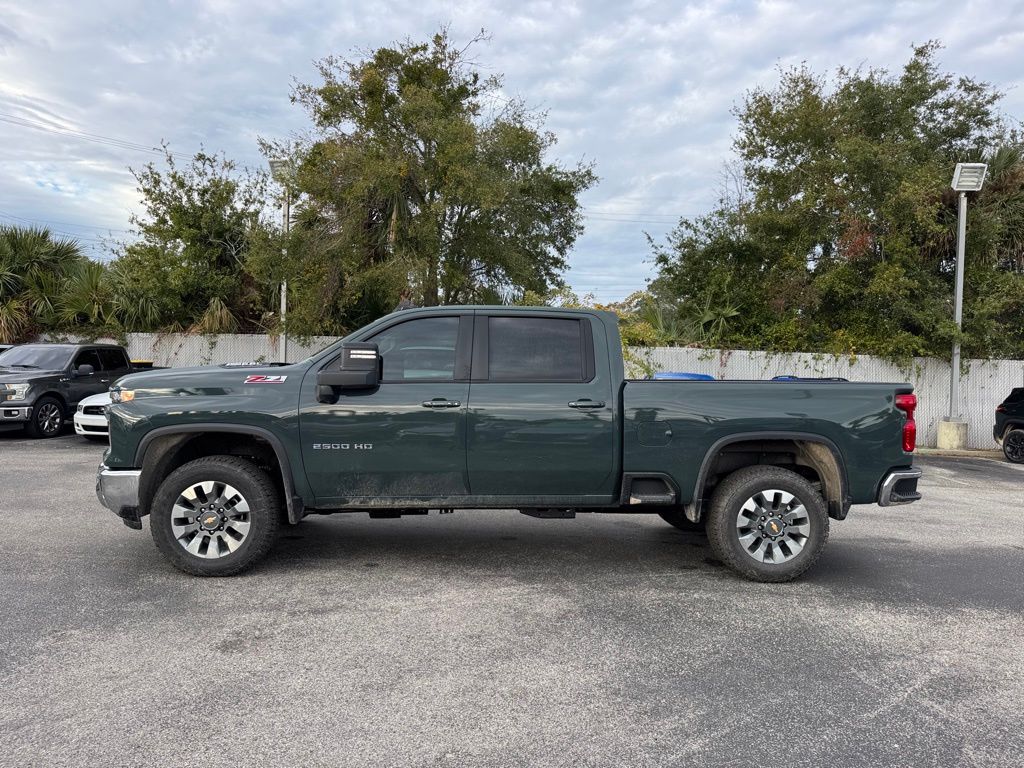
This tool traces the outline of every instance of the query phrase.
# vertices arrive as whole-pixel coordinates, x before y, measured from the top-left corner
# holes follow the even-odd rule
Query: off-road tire
[[[267,473],[249,461],[238,457],[219,455],[199,458],[172,471],[160,485],[154,497],[149,514],[151,534],[160,552],[179,570],[197,576],[229,576],[245,571],[268,553],[276,537],[282,516],[282,500],[277,489]],[[244,539],[237,550],[212,559],[201,557],[187,551],[174,534],[172,526],[172,510],[180,495],[192,486],[208,481],[230,485],[240,493],[249,507],[248,520],[250,526]]]
[[[739,469],[725,478],[713,492],[706,526],[710,547],[717,558],[735,572],[751,580],[762,582],[783,582],[795,579],[811,567],[820,555],[828,539],[829,521],[825,500],[808,480],[795,472],[779,467],[767,465],[758,465]],[[758,493],[775,488],[793,495],[804,505],[809,523],[809,532],[801,550],[785,562],[773,563],[759,562],[747,552],[741,542],[737,519],[744,504]]]
[[[46,396],[39,399],[32,409],[29,420],[25,426],[25,431],[28,436],[35,439],[42,439],[58,437],[62,434],[66,421],[66,415],[62,403],[55,398]],[[50,417],[56,418],[56,426],[50,426],[54,423]]]

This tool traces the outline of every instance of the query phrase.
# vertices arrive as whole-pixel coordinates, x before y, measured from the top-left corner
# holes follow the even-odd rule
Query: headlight
[[[80,404],[79,404],[76,409],[78,413],[83,413],[84,409],[84,405]]]
[[[112,403],[125,403],[134,400],[135,394],[134,390],[113,389],[110,393]]]
[[[0,399],[13,400],[25,400],[30,384],[26,383],[0,383],[0,390],[6,390],[5,397]]]

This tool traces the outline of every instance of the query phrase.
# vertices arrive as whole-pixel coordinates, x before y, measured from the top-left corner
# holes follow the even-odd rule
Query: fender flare
[[[256,437],[265,441],[270,445],[278,461],[282,479],[289,523],[296,524],[302,519],[304,511],[304,504],[301,498],[296,495],[290,460],[280,439],[270,431],[262,427],[211,423],[197,423],[193,424],[164,426],[154,429],[143,436],[136,450],[135,457],[135,467],[143,467],[147,451],[151,443],[162,437],[186,434],[224,433]]]
[[[837,508],[826,498],[830,517],[837,519],[844,519],[850,507],[849,484],[846,463],[837,445],[830,439],[819,434],[798,432],[774,431],[758,432],[734,433],[719,439],[705,453],[695,482],[692,500],[693,514],[697,521],[701,518],[703,492],[711,465],[723,449],[729,445],[741,442],[780,440],[787,440],[818,444],[828,449],[836,463],[839,474],[839,503]]]

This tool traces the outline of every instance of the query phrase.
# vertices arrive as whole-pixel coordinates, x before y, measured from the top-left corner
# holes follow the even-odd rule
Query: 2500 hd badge
[[[373,450],[373,443],[314,443],[311,448],[315,450]]]

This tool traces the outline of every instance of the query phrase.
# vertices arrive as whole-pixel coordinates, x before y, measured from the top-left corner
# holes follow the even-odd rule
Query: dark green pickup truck
[[[495,307],[447,307],[401,311],[385,317],[302,362],[284,366],[219,366],[128,375],[114,385],[110,419],[111,445],[98,472],[100,501],[136,530],[147,514],[156,544],[177,568],[198,575],[229,575],[248,567],[269,550],[280,523],[298,524],[305,515],[356,511],[389,518],[435,510],[513,508],[539,518],[568,518],[580,513],[656,513],[678,528],[706,531],[715,555],[737,572],[760,581],[782,581],[796,577],[815,561],[827,539],[830,518],[843,520],[852,504],[893,505],[916,501],[919,471],[913,468],[915,398],[908,384],[817,382],[625,380],[616,316],[598,311]]]

